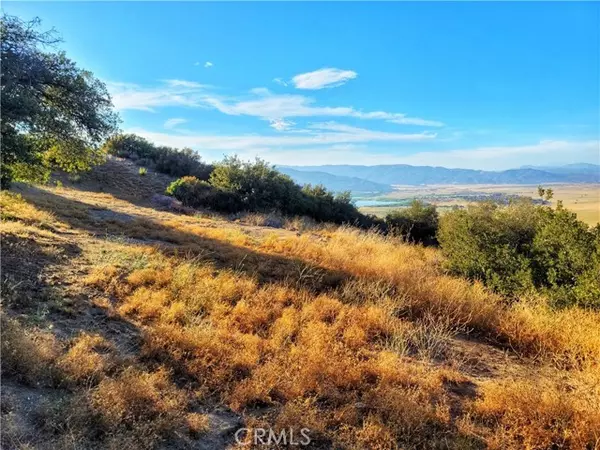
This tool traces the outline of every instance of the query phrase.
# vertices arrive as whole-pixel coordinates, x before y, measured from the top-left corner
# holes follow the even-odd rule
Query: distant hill
[[[600,165],[585,163],[578,163],[561,166],[522,166],[522,169],[528,169],[541,170],[550,173],[567,177],[569,181],[578,182],[586,182],[591,181],[600,182]]]
[[[442,167],[402,165],[380,165],[372,166],[350,165],[298,166],[282,166],[280,170],[292,170],[299,172],[311,173],[318,180],[318,174],[330,174],[339,177],[345,177],[364,180],[380,184],[393,185],[450,184],[537,184],[559,182],[600,182],[600,167],[592,164],[577,164],[558,168],[548,168],[526,167],[502,171],[489,171],[465,169],[450,169]]]
[[[375,182],[355,177],[344,176],[318,171],[310,171],[298,170],[288,167],[276,167],[279,171],[290,176],[295,182],[301,185],[310,184],[314,185],[318,184],[322,184],[328,189],[337,192],[346,191],[350,191],[354,193],[384,193],[392,190],[390,185]]]

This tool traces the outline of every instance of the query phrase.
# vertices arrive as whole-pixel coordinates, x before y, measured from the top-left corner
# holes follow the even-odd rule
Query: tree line
[[[215,164],[204,163],[196,152],[188,148],[178,149],[155,145],[138,136],[130,134],[116,136],[108,140],[104,147],[107,153],[135,160],[141,165],[151,166],[154,170],[170,175],[180,177],[167,188],[166,193],[178,199],[186,206],[208,208],[219,212],[232,213],[243,211],[256,212],[278,212],[292,216],[307,216],[321,222],[345,223],[363,227],[368,227],[378,224],[378,218],[361,214],[353,204],[349,192],[335,193],[329,191],[322,186],[298,185],[288,176],[276,170],[274,166],[258,158],[254,161],[243,161],[236,156],[226,157],[222,161]]]

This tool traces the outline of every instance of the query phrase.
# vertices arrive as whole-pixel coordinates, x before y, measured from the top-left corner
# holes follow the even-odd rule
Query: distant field
[[[415,198],[420,198],[426,201],[437,205],[442,213],[451,207],[457,205],[465,205],[473,201],[477,201],[493,194],[516,195],[537,198],[537,185],[431,185],[429,186],[394,186],[394,191],[384,197],[379,197],[380,200],[398,201]],[[576,213],[581,220],[593,226],[600,221],[600,184],[555,184],[546,186],[552,188],[555,193],[552,202],[554,206],[557,200],[562,200],[565,206]],[[381,216],[385,216],[390,210],[397,209],[398,206],[367,206],[359,208],[362,212]]]

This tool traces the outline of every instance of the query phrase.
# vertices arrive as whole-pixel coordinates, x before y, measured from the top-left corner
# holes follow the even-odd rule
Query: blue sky
[[[258,156],[277,164],[412,164],[499,170],[529,164],[599,163],[600,115],[600,4],[595,2],[575,3],[448,3],[310,3],[174,3],[111,2],[3,3],[3,11],[26,18],[41,17],[44,28],[55,27],[65,40],[61,46],[72,59],[107,83],[122,119],[121,129],[137,133],[159,144],[195,148],[207,161],[235,153],[246,159]]]

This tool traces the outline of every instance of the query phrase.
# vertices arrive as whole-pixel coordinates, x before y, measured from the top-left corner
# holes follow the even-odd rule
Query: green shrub
[[[204,199],[211,195],[212,187],[205,181],[200,180],[192,176],[185,176],[174,181],[166,188],[166,194],[174,197],[182,202],[186,206],[195,207],[204,206],[203,203]]]
[[[199,179],[207,181],[213,169],[212,165],[203,163],[199,155],[190,148],[185,148],[180,150],[167,147],[157,147],[153,158],[155,165],[155,170],[169,175],[178,177],[185,176],[194,176]]]
[[[134,160],[141,161],[146,165],[152,165],[154,169],[158,172],[177,177],[188,176],[193,176],[202,180],[208,180],[213,167],[209,164],[203,163],[199,155],[191,149],[185,148],[181,150],[163,146],[156,146],[141,137],[131,134],[114,136],[106,142],[104,148],[110,154],[117,156]]]
[[[122,134],[110,138],[105,144],[105,148],[109,154],[110,154],[124,158],[135,159],[151,158],[154,154],[155,146],[143,138],[132,134]]]
[[[349,193],[333,194],[321,186],[307,186],[303,188],[293,182],[291,178],[277,171],[274,167],[259,159],[253,162],[245,162],[236,157],[230,157],[216,165],[210,176],[208,183],[201,184],[199,180],[185,177],[171,184],[167,190],[167,195],[172,195],[188,206],[197,207],[207,207],[218,211],[232,213],[243,211],[269,213],[275,211],[292,216],[307,216],[323,222],[348,223],[365,227],[372,226],[378,222],[372,217],[361,214],[352,203]]]
[[[140,167],[138,171],[139,175],[141,176],[145,176],[147,173],[147,169],[144,167]]]
[[[279,172],[266,162],[259,159],[254,162],[245,162],[236,157],[226,157],[222,162],[216,165],[210,177],[210,184],[216,188],[233,195],[239,199],[241,209],[249,211],[262,211],[277,210],[285,213],[289,213],[300,208],[302,199],[300,189],[290,177]]]
[[[470,205],[467,209],[450,212],[441,217],[438,236],[449,269],[457,274],[482,281],[495,291],[508,296],[515,296],[534,289],[547,295],[553,304],[559,306],[577,305],[600,308],[600,232],[598,228],[592,229],[577,219],[575,214],[565,209],[560,205],[554,210],[549,207],[536,205],[529,201],[520,201],[504,206],[489,203]]]
[[[591,229],[584,223],[578,220],[576,214],[564,208],[559,204],[558,209],[540,208],[542,212],[540,222],[531,246],[534,283],[539,286],[551,297],[554,303],[560,306],[565,306],[575,303],[583,306],[600,307],[600,226]]]
[[[414,199],[408,208],[394,210],[387,214],[385,221],[389,232],[402,235],[407,240],[411,242],[418,242],[431,245],[437,243],[436,235],[439,217],[435,205],[428,205],[421,201]]]

